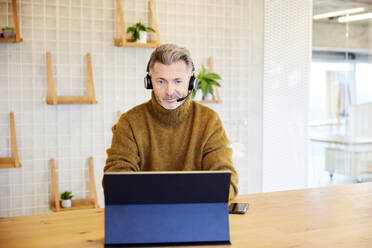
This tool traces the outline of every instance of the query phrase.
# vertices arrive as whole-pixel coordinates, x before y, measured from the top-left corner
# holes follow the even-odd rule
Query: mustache
[[[163,97],[163,101],[164,100],[178,99],[180,97],[176,94],[174,94],[167,96]]]

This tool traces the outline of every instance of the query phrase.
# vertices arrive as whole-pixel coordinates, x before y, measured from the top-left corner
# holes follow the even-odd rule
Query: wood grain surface
[[[347,185],[310,189],[255,194],[239,196],[238,202],[248,202],[250,206],[246,215],[230,215],[230,229],[232,245],[227,247],[319,247],[372,247],[372,183],[360,183]],[[87,209],[67,212],[37,215],[4,218],[0,218],[0,247],[104,247],[104,209]]]

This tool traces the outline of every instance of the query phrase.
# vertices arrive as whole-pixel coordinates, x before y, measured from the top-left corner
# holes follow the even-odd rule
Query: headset
[[[194,71],[195,71],[193,62],[191,62],[192,64],[192,75],[190,78],[189,82],[188,91],[190,91],[197,90],[198,86],[198,81],[196,77],[195,76]],[[146,71],[147,73],[145,77],[144,78],[144,87],[147,89],[153,89],[153,85],[151,79],[151,77],[149,71],[150,62],[149,60]]]

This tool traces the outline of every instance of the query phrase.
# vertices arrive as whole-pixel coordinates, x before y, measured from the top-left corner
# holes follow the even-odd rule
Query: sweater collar
[[[150,108],[150,112],[152,116],[163,124],[170,126],[174,126],[184,121],[189,115],[191,111],[191,97],[188,97],[180,106],[175,109],[170,110],[166,109],[159,104],[156,99],[153,91],[149,106]]]

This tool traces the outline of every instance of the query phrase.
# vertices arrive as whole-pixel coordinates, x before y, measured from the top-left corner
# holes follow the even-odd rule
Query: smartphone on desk
[[[229,208],[229,213],[232,214],[245,214],[247,212],[249,205],[248,203],[230,203]]]

